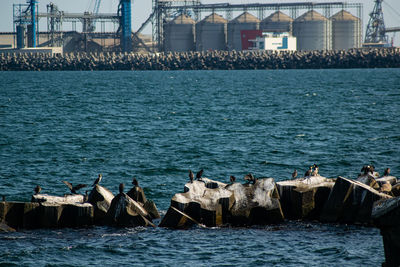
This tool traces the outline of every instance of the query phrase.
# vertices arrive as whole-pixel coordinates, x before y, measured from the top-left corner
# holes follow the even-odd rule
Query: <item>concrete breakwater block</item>
[[[294,180],[276,182],[280,197],[280,201],[285,218],[290,219],[319,219],[322,209],[324,206],[334,185],[334,181],[321,176],[313,176],[305,178],[301,178]]]
[[[181,193],[175,194],[171,200],[171,207],[162,220],[159,226],[164,227],[177,228],[181,228],[186,226],[190,226],[194,224],[203,224],[210,227],[219,226],[228,222],[229,210],[232,206],[234,202],[233,193],[225,188],[226,184],[216,182],[203,177],[201,181],[196,180],[191,183],[187,183],[184,188],[185,193]]]
[[[259,179],[253,184],[245,184],[235,183],[228,185],[215,181],[203,177],[201,181],[194,181],[185,185],[185,193],[181,193],[175,194],[171,200],[171,206],[160,223],[160,227],[181,228],[189,227],[194,224],[203,225],[210,227],[219,226],[226,224],[239,225],[247,225],[277,223],[283,221],[284,217],[282,211],[279,201],[279,197],[273,178]]]
[[[151,217],[147,211],[143,208],[141,204],[131,199],[128,195],[124,193],[120,193],[113,199],[106,215],[104,219],[105,224],[109,225],[129,227],[142,226],[155,226],[151,221]]]
[[[381,193],[369,186],[358,181],[352,180],[342,177],[338,177],[332,190],[325,204],[320,217],[320,220],[326,222],[355,223],[361,223],[366,224],[371,223],[371,213],[373,204],[376,200],[393,198],[386,194]]]
[[[111,191],[99,185],[95,185],[95,186],[90,193],[88,197],[88,202],[92,204],[94,207],[94,223],[97,224],[101,223],[107,213],[112,201],[114,197],[114,196]]]
[[[70,204],[50,202],[45,202],[40,204],[38,218],[39,216],[39,227],[42,228],[74,227],[79,227],[91,225],[93,224],[94,213],[94,209],[92,205],[88,203],[78,203]]]
[[[280,202],[279,194],[273,178],[264,178],[262,179],[257,179],[254,184],[246,184],[234,183],[227,186],[226,189],[233,193],[235,202],[230,210],[230,215],[229,222],[233,225],[263,225],[283,222],[284,218]]]
[[[14,202],[8,202],[2,201],[4,202],[0,202],[0,220],[9,226],[16,229],[25,228],[38,228],[38,219],[37,219],[39,203]]]
[[[31,202],[37,202],[39,203],[44,202],[61,203],[68,204],[83,203],[84,201],[84,196],[79,194],[65,195],[61,197],[59,196],[55,196],[44,194],[37,194],[32,196]]]
[[[400,253],[399,255],[400,247],[400,197],[389,199],[385,199],[375,202],[372,211],[372,215],[374,226],[378,227],[383,238],[384,249],[385,257],[385,261],[381,266],[400,266]]]

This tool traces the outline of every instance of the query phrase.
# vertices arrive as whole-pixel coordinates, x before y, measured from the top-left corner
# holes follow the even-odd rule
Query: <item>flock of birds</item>
[[[63,180],[62,182],[68,187],[72,195],[73,194],[77,194],[77,191],[85,187],[87,187],[87,184],[78,184],[74,186],[73,184],[67,181]],[[101,182],[102,178],[102,174],[99,174],[97,178],[92,185],[92,187],[93,187]],[[38,185],[34,188],[34,192],[36,196],[38,194],[42,191],[42,187],[39,185]],[[133,176],[132,183],[136,188],[137,186],[138,188],[139,184],[136,178],[134,177]],[[119,192],[122,193],[123,193],[125,186],[124,182],[119,185]],[[89,191],[86,191],[86,195],[87,193]]]
[[[72,194],[77,194],[77,191],[87,186],[87,184],[78,184],[74,186],[73,184],[65,180],[61,182],[63,182],[69,189]],[[359,177],[363,175],[367,175],[376,176],[375,167],[372,165],[364,165],[361,170]],[[304,177],[317,176],[319,175],[319,167],[315,164],[309,167],[309,168],[304,175]],[[195,178],[201,182],[204,170],[202,169],[196,173],[196,178],[193,172],[189,168],[189,179],[192,184]],[[258,180],[250,172],[244,176],[244,180],[249,184],[251,183],[253,184]],[[102,174],[99,174],[97,178],[92,185],[92,187],[100,183],[102,179]],[[37,185],[34,189],[35,194],[39,194],[42,189],[40,185]],[[390,176],[390,168],[385,168],[383,176]],[[119,186],[119,192],[123,193],[125,185],[122,182]],[[133,177],[132,183],[135,187],[139,186],[137,179]],[[292,179],[295,179],[298,175],[298,171],[295,169],[292,174]],[[230,177],[230,182],[231,184],[236,182],[236,177],[232,175]]]

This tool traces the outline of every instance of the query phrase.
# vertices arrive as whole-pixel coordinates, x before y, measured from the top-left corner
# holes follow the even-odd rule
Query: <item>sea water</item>
[[[117,194],[119,183],[125,183],[128,190],[133,176],[138,179],[148,198],[154,201],[163,215],[168,209],[171,197],[182,190],[188,180],[188,170],[197,171],[204,168],[204,176],[226,183],[233,174],[240,182],[244,175],[250,172],[256,177],[272,177],[277,181],[289,179],[296,168],[301,176],[314,162],[319,166],[321,175],[331,178],[342,176],[355,179],[364,164],[373,164],[380,173],[389,166],[394,176],[400,176],[400,69],[352,69],[348,70],[198,71],[98,72],[0,72],[0,195],[5,195],[8,200],[29,201],[36,185],[41,185],[43,193],[61,195],[70,192],[61,180],[91,185],[100,172],[103,176],[102,185]],[[379,266],[384,260],[383,242],[378,229],[367,227],[309,222],[287,221],[282,224],[244,228],[224,228],[177,230],[158,228],[128,228],[94,227],[79,229],[57,229],[25,230],[14,233],[0,233],[0,262],[2,266],[16,265],[55,266],[122,265],[151,266]]]

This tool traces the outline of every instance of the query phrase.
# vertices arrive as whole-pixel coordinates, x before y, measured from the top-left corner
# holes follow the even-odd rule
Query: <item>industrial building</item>
[[[296,37],[291,36],[288,32],[277,33],[273,32],[263,32],[261,37],[257,35],[256,39],[248,40],[254,43],[250,50],[259,50],[280,51],[296,51],[297,42]]]
[[[101,0],[88,0],[94,2],[94,9],[77,14],[61,11],[55,4],[49,3],[46,12],[38,11],[38,0],[27,0],[27,4],[14,4],[13,9],[14,33],[0,33],[0,48],[49,47],[62,47],[64,52],[85,51],[135,51],[144,50],[148,52],[165,51],[181,52],[186,51],[235,50],[247,49],[252,40],[258,37],[262,37],[262,32],[281,33],[285,32],[296,38],[296,50],[321,50],[358,48],[362,46],[362,3],[333,2],[263,3],[233,4],[226,3],[202,4],[200,0],[152,0],[153,6],[152,12],[146,21],[141,25],[137,31],[132,31],[131,21],[132,15],[131,0],[120,0],[115,13],[109,14],[98,13]],[[38,19],[47,19],[47,31],[38,28]],[[142,30],[151,23],[152,35],[146,37],[142,34]],[[62,26],[71,22],[73,31],[64,31]],[[105,30],[107,24],[112,24],[115,31],[111,32]],[[378,7],[375,16],[379,16],[379,5],[383,0],[375,0]],[[75,27],[77,23],[82,24],[82,31],[78,32]],[[13,38],[13,44],[9,44],[10,34]],[[371,25],[375,25],[372,20]]]

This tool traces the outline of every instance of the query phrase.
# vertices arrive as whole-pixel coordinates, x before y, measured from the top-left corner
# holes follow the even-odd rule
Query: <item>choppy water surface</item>
[[[230,174],[240,178],[250,170],[255,176],[274,177],[277,181],[287,179],[295,167],[301,174],[313,163],[320,165],[320,173],[327,177],[343,176],[355,178],[362,165],[371,162],[381,173],[385,167],[391,167],[393,175],[400,176],[400,69],[371,69],[365,70],[220,71],[130,72],[0,72],[0,194],[6,195],[7,199],[28,201],[36,184],[41,184],[44,193],[61,194],[67,193],[67,187],[60,181],[65,179],[73,183],[92,183],[99,173],[103,174],[103,185],[116,193],[120,182],[130,183],[132,176],[136,176],[149,198],[154,200],[161,211],[165,212],[174,193],[182,191],[188,169],[197,170],[203,167],[205,176],[227,182]],[[379,266],[384,259],[382,239],[377,229],[354,226],[293,222],[275,226],[231,229],[194,229],[183,231],[137,228],[120,229],[97,227],[85,229],[37,230],[0,235],[0,262],[4,265],[113,265],[126,264],[149,265],[195,265],[258,266],[262,265],[291,266]]]

